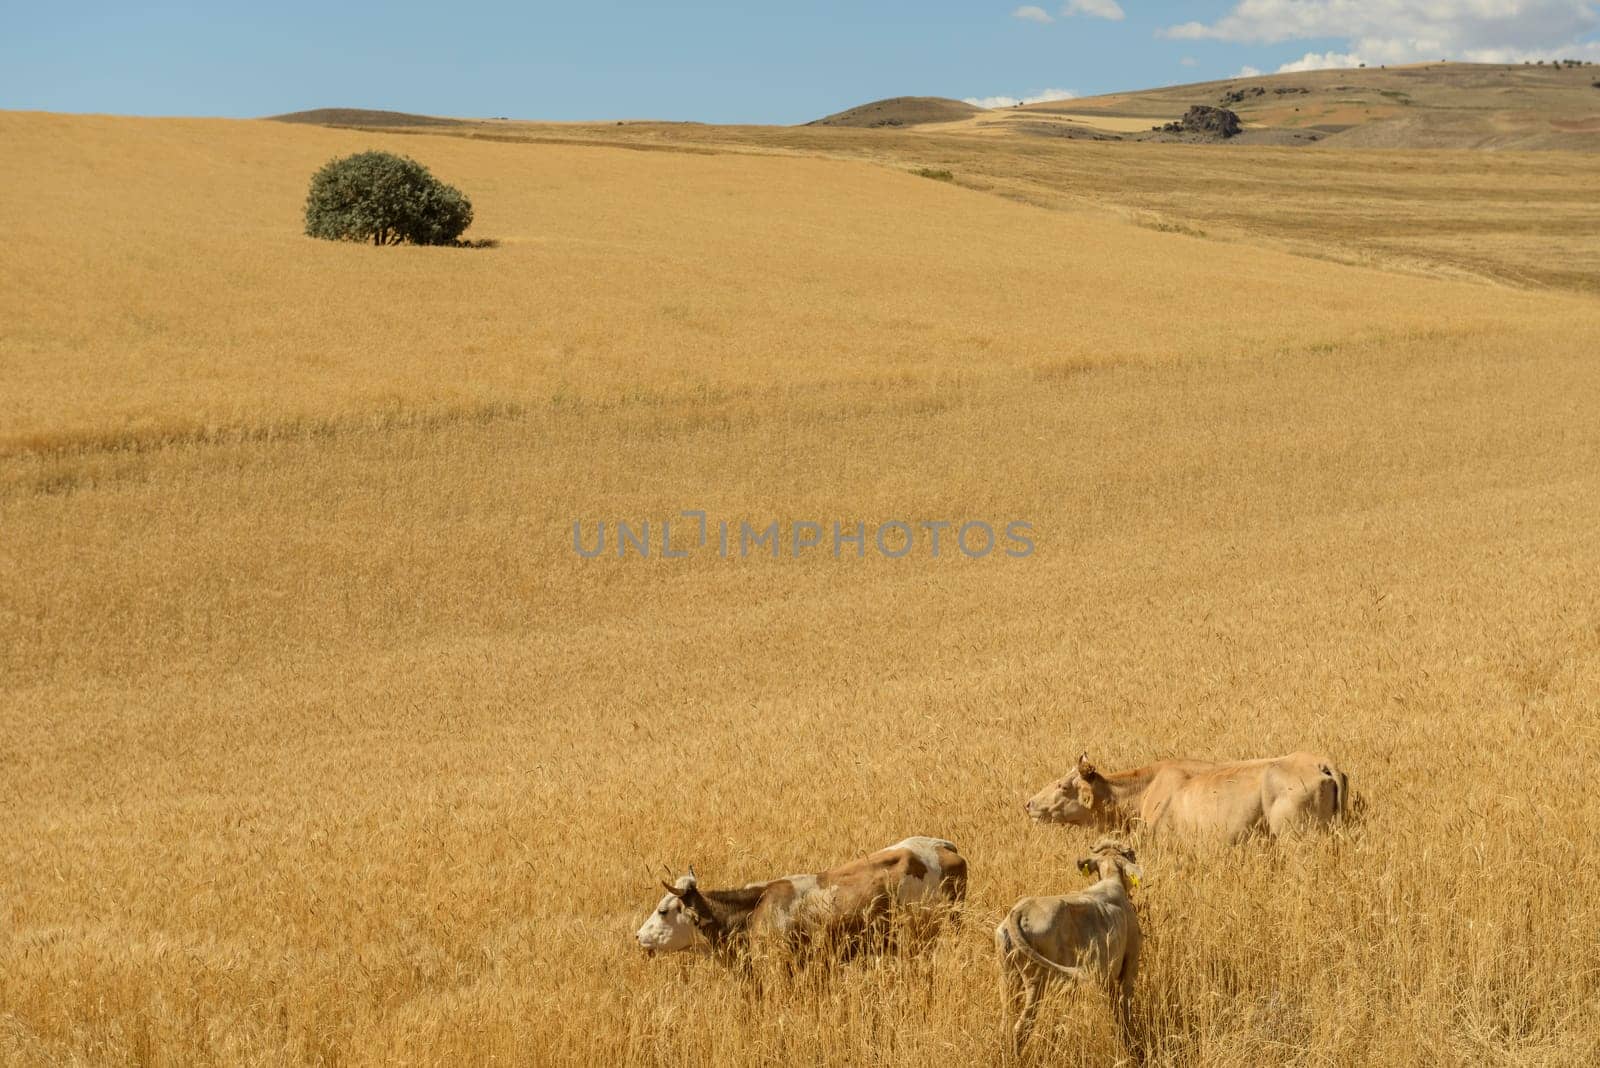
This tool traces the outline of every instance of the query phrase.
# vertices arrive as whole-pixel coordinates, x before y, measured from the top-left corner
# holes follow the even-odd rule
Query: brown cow
[[[1129,1012],[1142,940],[1137,914],[1128,892],[1143,876],[1132,849],[1110,838],[1098,842],[1086,857],[1077,862],[1080,871],[1099,880],[1080,892],[1059,896],[1022,898],[994,931],[999,966],[1003,1024],[1015,1005],[1020,991],[1023,1003],[1010,1035],[1012,1052],[1019,1057],[1032,1029],[1044,987],[1053,979],[1098,979],[1107,983],[1120,1031],[1129,1040]]]
[[[1325,828],[1346,817],[1351,809],[1348,777],[1328,758],[1305,752],[1274,758],[1218,763],[1192,760],[1168,760],[1121,772],[1100,773],[1083,753],[1074,768],[1024,804],[1033,820],[1119,830],[1138,824],[1192,838],[1217,838],[1234,843],[1257,833],[1277,837],[1298,827]]]
[[[774,941],[793,949],[805,945],[857,946],[885,935],[896,908],[958,903],[965,898],[967,865],[954,844],[939,838],[913,837],[851,862],[817,874],[793,875],[732,890],[702,890],[692,869],[669,886],[654,913],[635,934],[640,945],[652,954],[697,949],[718,951],[751,944],[752,940]]]

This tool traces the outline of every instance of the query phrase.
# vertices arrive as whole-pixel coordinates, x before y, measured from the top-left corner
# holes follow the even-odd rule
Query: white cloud
[[[1600,29],[1600,5],[1593,0],[1238,0],[1232,10],[1214,23],[1187,22],[1160,31],[1167,38],[1273,44],[1292,40],[1333,39],[1345,42],[1345,49],[1321,54],[1325,57],[1359,57],[1370,65],[1448,59],[1497,63],[1543,58],[1589,58],[1600,54],[1600,42],[1592,39]],[[1315,53],[1296,63],[1311,61]]]
[[[1031,5],[1017,7],[1012,13],[1012,17],[1041,24],[1047,24],[1054,21],[1050,14],[1040,7]]]
[[[1180,59],[1180,65],[1186,67],[1194,67],[1198,65],[1198,61],[1195,57],[1185,56]]]
[[[1349,68],[1354,68],[1363,65],[1364,61],[1358,54],[1330,52],[1322,53],[1308,53],[1300,59],[1281,65],[1276,73],[1292,73],[1319,70]]]
[[[1531,49],[1511,48],[1490,48],[1476,49],[1456,58],[1473,62],[1514,64],[1526,61],[1572,59],[1600,61],[1600,41],[1590,41],[1554,45]]]
[[[1065,16],[1083,15],[1115,21],[1122,21],[1126,15],[1117,0],[1068,0],[1060,13]]]
[[[1235,76],[1239,78],[1251,78],[1260,76],[1264,73],[1259,69],[1248,65],[1244,65]]]
[[[1074,99],[1080,94],[1070,90],[1052,88],[1043,90],[1037,94],[1021,97],[1014,97],[1001,95],[978,98],[964,98],[964,102],[982,108],[998,108],[1011,107],[1021,104],[1027,104]]]

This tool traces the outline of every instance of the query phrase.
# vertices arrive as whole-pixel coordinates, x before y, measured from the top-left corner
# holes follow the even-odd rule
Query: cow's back
[[[1171,761],[1160,764],[1143,801],[1141,813],[1148,824],[1194,838],[1213,838],[1233,842],[1258,832],[1278,833],[1291,823],[1305,820],[1326,821],[1337,815],[1342,802],[1343,778],[1331,762],[1316,754],[1301,752],[1279,757],[1227,762]]]
[[[764,890],[749,922],[752,933],[806,941],[855,934],[888,918],[897,906],[940,900],[958,902],[965,897],[967,865],[953,844],[943,839],[915,837],[815,875],[793,875],[761,884]]]
[[[837,890],[841,897],[860,902],[881,897],[887,902],[906,904],[946,897],[956,901],[965,895],[966,863],[953,844],[943,839],[914,837],[822,873],[818,877],[820,886]]]
[[[1050,960],[1067,967],[1092,966],[1118,973],[1130,948],[1138,939],[1137,915],[1133,908],[1110,902],[1094,892],[1079,892],[1073,894],[1024,898],[1013,907],[1012,913],[1022,934],[1035,949]]]
[[[818,896],[819,876],[804,874],[787,876],[758,885],[763,887],[759,901],[751,914],[748,926],[752,934],[757,938],[774,935],[787,937],[815,925],[819,914],[825,910],[829,903]]]

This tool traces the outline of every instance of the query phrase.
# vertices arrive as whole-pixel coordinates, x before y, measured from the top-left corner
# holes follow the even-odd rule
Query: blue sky
[[[1454,58],[1494,61],[1566,57],[1600,60],[1600,0],[1264,0],[1170,3],[1129,0],[1062,0],[1036,4],[878,0],[800,4],[710,3],[501,3],[470,0],[435,3],[27,3],[0,1],[0,108],[158,115],[256,116],[319,106],[379,107],[438,114],[559,119],[653,118],[791,124],[887,95],[934,95],[979,99],[1094,93],[1235,76],[1242,71]]]

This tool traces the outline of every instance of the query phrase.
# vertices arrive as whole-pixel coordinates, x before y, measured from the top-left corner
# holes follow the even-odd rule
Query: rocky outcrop
[[[1159,132],[1193,135],[1210,139],[1225,139],[1237,135],[1241,130],[1240,121],[1236,113],[1228,109],[1203,105],[1193,105],[1185,114],[1182,119],[1156,128]]]

